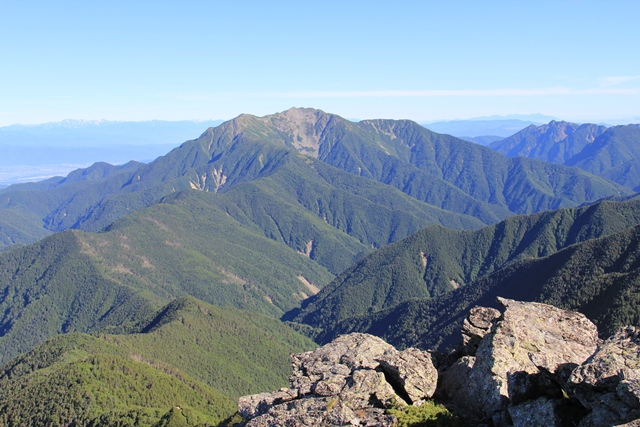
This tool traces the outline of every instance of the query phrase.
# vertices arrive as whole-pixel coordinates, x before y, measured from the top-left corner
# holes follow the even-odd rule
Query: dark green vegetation
[[[188,296],[174,301],[164,308],[138,333],[123,335],[102,334],[97,336],[73,333],[58,336],[4,366],[0,372],[0,421],[4,425],[67,425],[71,420],[80,425],[103,425],[108,424],[149,426],[156,422],[172,425],[181,420],[190,425],[216,425],[236,412],[235,399],[240,395],[254,393],[283,386],[290,372],[288,354],[312,349],[312,343],[275,319],[230,308],[214,307]]]
[[[469,309],[476,305],[496,307],[495,296],[548,303],[562,308],[580,311],[597,324],[601,337],[607,337],[623,325],[640,325],[640,292],[640,252],[638,248],[640,241],[640,228],[634,227],[620,233],[574,245],[545,258],[521,261],[438,299],[414,299],[377,313],[347,319],[325,332],[320,339],[326,339],[335,334],[357,331],[365,331],[382,337],[399,346],[419,346],[425,348],[447,347],[460,340],[459,332],[461,323]]]
[[[203,420],[203,417],[198,415],[195,411],[179,407],[173,407],[152,427],[200,427],[214,425],[225,425],[223,424],[211,424]]]
[[[314,297],[306,301],[301,311],[295,310],[287,314],[287,318],[323,329],[318,338],[322,342],[332,339],[336,334],[352,331],[371,332],[401,346],[419,345],[425,348],[433,348],[443,342],[452,343],[465,313],[476,304],[494,305],[495,296],[552,303],[568,308],[586,310],[585,301],[598,297],[603,310],[609,310],[607,315],[583,311],[599,325],[604,335],[623,323],[614,317],[621,316],[638,324],[637,309],[630,305],[623,308],[613,299],[600,294],[610,278],[594,273],[586,267],[597,265],[596,256],[567,265],[558,263],[558,254],[588,246],[597,237],[613,235],[612,241],[640,223],[640,201],[632,200],[624,203],[606,202],[578,209],[566,209],[510,218],[498,224],[476,231],[456,231],[438,227],[429,227],[410,237],[381,249],[355,264]],[[495,282],[509,272],[519,271],[536,260],[555,260],[553,267],[542,267],[537,264],[520,277],[503,279],[498,286]],[[603,262],[612,262],[605,272],[623,272],[621,259],[615,262],[603,257]],[[546,282],[553,283],[557,293],[553,298],[542,293]],[[561,274],[560,266],[564,266],[563,278],[581,278],[568,284],[554,276],[544,274]],[[618,253],[613,248],[606,253]]]
[[[462,427],[464,424],[445,407],[432,401],[428,401],[420,406],[409,406],[391,409],[387,411],[398,419],[397,427]]]
[[[322,266],[282,244],[265,237],[259,228],[244,227],[225,212],[210,206],[211,194],[192,191],[177,194],[164,202],[139,211],[115,223],[103,234],[68,231],[49,236],[38,243],[0,255],[0,361],[5,362],[50,337],[60,333],[94,331],[113,328],[120,332],[130,331],[149,318],[157,308],[173,297],[191,295],[214,304],[235,306],[279,317],[284,310],[290,309],[331,279],[332,275]]]
[[[71,424],[82,426],[115,425],[132,426],[150,426],[157,421],[164,412],[173,405],[183,406],[201,420],[213,425],[219,423],[235,407],[231,401],[207,386],[168,368],[154,367],[130,359],[114,356],[95,355],[68,363],[61,362],[48,367],[46,373],[37,373],[13,380],[3,381],[4,389],[0,403],[0,423],[10,426],[39,426],[43,425],[62,426]]]
[[[493,142],[489,146],[497,151],[510,157],[522,156],[577,167],[593,174],[601,176],[637,191],[640,191],[640,125],[615,126],[610,128],[592,124],[577,125],[572,123],[551,121],[548,125],[536,126],[532,125],[514,135],[499,141]]]
[[[122,331],[130,330],[141,318],[152,315],[156,308],[143,292],[138,291],[105,277],[82,249],[77,232],[66,232],[49,237],[38,243],[0,255],[0,284],[0,314],[0,363],[4,363],[21,353],[29,350],[39,343],[57,334],[78,331],[89,331],[112,327]]]

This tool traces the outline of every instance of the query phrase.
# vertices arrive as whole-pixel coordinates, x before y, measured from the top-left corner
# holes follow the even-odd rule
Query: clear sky
[[[345,1],[63,1],[0,0],[0,125],[79,119],[134,120],[229,119],[241,113],[266,115],[295,106],[314,107],[349,118],[406,118],[422,121],[495,115],[541,113],[569,120],[593,121],[640,116],[640,1]]]

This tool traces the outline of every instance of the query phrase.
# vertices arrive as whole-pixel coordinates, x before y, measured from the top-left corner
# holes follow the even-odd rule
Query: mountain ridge
[[[99,312],[119,313],[132,325],[140,320],[133,305],[122,305],[122,312],[111,310],[113,299],[97,297],[105,288],[128,295],[147,313],[170,299],[188,294],[208,302],[253,310],[279,318],[371,250],[395,242],[431,224],[475,229],[514,214],[577,204],[613,194],[628,194],[618,186],[571,168],[525,159],[509,159],[489,149],[450,136],[435,134],[410,121],[370,120],[354,123],[319,110],[293,109],[266,117],[244,115],[204,132],[200,138],[185,143],[150,164],[131,163],[117,167],[100,163],[62,179],[15,186],[0,192],[0,216],[28,212],[32,222],[64,233],[0,256],[0,269],[6,272],[0,283],[0,293],[3,316],[0,343],[3,360],[11,356],[5,351],[23,352],[55,333],[74,331],[87,332],[110,325],[95,319]],[[36,314],[48,297],[60,302],[45,328]],[[22,347],[8,343],[33,327],[43,332]],[[95,311],[78,315],[69,304],[76,300]],[[435,295],[451,287],[450,282],[430,288]],[[63,261],[52,255],[60,246],[68,256]],[[57,272],[72,269],[67,277],[78,277],[75,283]],[[39,271],[50,271],[49,275],[37,277]],[[27,265],[37,259],[37,269]],[[95,285],[80,289],[83,282]],[[43,300],[31,298],[36,292]]]
[[[600,237],[622,232],[640,223],[640,201],[633,200],[623,203],[606,201],[579,209],[566,209],[510,218],[500,223],[475,231],[455,231],[436,226],[428,227],[407,238],[376,251],[348,269],[316,295],[303,303],[302,309],[287,313],[283,319],[304,323],[317,328],[331,329],[339,322],[349,323],[349,318],[363,318],[383,311],[390,312],[402,304],[409,305],[411,300],[433,300],[435,304],[452,292],[463,292],[458,289],[475,283],[516,263],[549,256],[568,247]]]
[[[552,121],[545,125],[537,126],[532,125],[512,136],[488,145],[495,150],[510,157],[521,156],[577,167],[591,173],[601,176],[637,191],[640,187],[640,151],[637,147],[640,140],[640,125],[634,124],[606,127],[601,125],[589,124],[578,125],[573,123]]]
[[[435,134],[410,121],[368,120],[356,123],[314,109],[291,109],[284,112],[260,118],[246,114],[205,131],[200,138],[185,143],[151,163],[103,176],[103,180],[75,182],[76,190],[65,180],[48,180],[47,204],[28,199],[42,197],[43,185],[15,185],[0,191],[0,200],[6,209],[39,215],[44,222],[44,226],[36,219],[30,223],[33,235],[70,228],[97,231],[129,212],[154,203],[172,192],[191,189],[222,193],[243,182],[264,178],[278,170],[292,159],[314,158],[358,177],[371,179],[398,189],[407,195],[436,208],[476,217],[488,225],[514,214],[573,205],[613,194],[626,193],[623,188],[571,169],[526,160],[509,160],[492,151],[453,137]],[[11,242],[26,234],[7,226],[6,241]],[[531,201],[526,204],[518,203],[525,198]]]
[[[599,334],[604,338],[623,325],[640,325],[637,297],[640,259],[638,250],[640,239],[640,226],[635,226],[615,234],[574,244],[546,257],[534,259],[524,259],[449,293],[440,299],[413,299],[369,315],[361,315],[346,319],[319,333],[315,339],[320,342],[330,341],[331,337],[351,332],[367,332],[386,339],[401,347],[437,348],[444,349],[455,345],[460,339],[455,333],[463,321],[465,312],[477,305],[496,307],[495,296],[518,297],[525,301],[552,303],[561,308],[578,311],[584,314],[598,326]]]
[[[76,333],[60,335],[41,344],[31,351],[12,360],[0,369],[0,421],[8,424],[37,425],[71,422],[81,425],[134,425],[151,426],[172,408],[179,407],[195,425],[217,425],[237,411],[233,400],[242,395],[280,386],[286,383],[289,369],[288,357],[290,353],[308,350],[314,347],[313,343],[276,320],[258,314],[225,307],[215,307],[191,297],[182,297],[172,301],[158,311],[153,319],[137,333],[116,335],[103,333],[91,335]]]

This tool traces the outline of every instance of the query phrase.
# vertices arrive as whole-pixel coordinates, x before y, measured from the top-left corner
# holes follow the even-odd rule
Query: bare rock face
[[[342,383],[356,369],[374,369],[380,364],[375,360],[388,352],[396,352],[395,348],[379,338],[366,334],[355,333],[338,337],[330,343],[313,351],[294,355],[291,357],[293,370],[293,374],[290,379],[291,387],[298,390],[300,395],[313,394],[319,382],[324,382],[320,389],[325,387],[330,378],[333,383]]]
[[[478,419],[488,418],[497,426],[510,425],[507,407],[538,396],[542,393],[552,398],[561,396],[562,392],[556,376],[583,363],[595,350],[598,344],[597,329],[584,315],[559,309],[545,304],[521,302],[499,298],[498,300],[505,308],[502,319],[496,322],[491,332],[485,335],[478,347],[475,362],[469,373],[467,386],[458,388],[452,398],[455,403],[475,413]]]
[[[546,398],[547,397],[540,397],[534,400],[530,400],[517,405],[511,406],[508,410],[510,416],[514,427],[539,427],[560,426],[562,422],[561,418],[558,413],[559,401]]]
[[[600,425],[609,425],[622,424],[640,418],[640,328],[632,327],[624,327],[603,343],[594,354],[584,364],[573,371],[568,381],[568,387],[571,391],[590,412],[582,421],[580,426],[584,427]]]
[[[246,419],[252,418],[267,412],[274,405],[290,401],[297,397],[297,393],[294,393],[293,390],[285,389],[277,392],[269,393],[264,393],[253,395],[240,397],[238,403],[238,411],[241,416]]]
[[[274,406],[265,414],[252,419],[247,423],[245,427],[280,427],[285,426],[308,427],[331,426],[343,426],[350,425],[354,426],[371,427],[377,426],[384,427],[391,427],[395,425],[396,418],[385,414],[383,409],[371,408],[364,413],[363,411],[355,411],[344,402],[336,398],[307,398],[292,401],[287,403]]]
[[[432,362],[430,354],[416,349],[410,349],[400,352],[379,338],[365,334],[355,333],[342,336],[330,343],[313,351],[292,356],[293,373],[290,379],[291,388],[272,393],[240,397],[238,405],[240,415],[247,420],[246,427],[287,426],[393,426],[396,422],[395,417],[385,414],[385,409],[394,406],[422,402],[433,395],[438,381],[437,371]]]
[[[483,337],[490,332],[495,322],[500,318],[501,314],[498,310],[492,308],[480,307],[473,307],[470,311],[469,315],[464,320],[462,328],[463,352],[468,355],[475,355],[478,347]]]
[[[458,360],[440,375],[442,379],[437,391],[445,398],[450,399],[457,395],[460,396],[464,394],[460,389],[464,387],[468,387],[469,379],[476,360],[475,356],[464,356]]]
[[[391,382],[399,389],[403,391],[408,402],[412,404],[419,404],[432,397],[436,390],[438,379],[438,372],[433,363],[431,356],[426,352],[414,348],[410,348],[401,352],[386,354],[379,358],[380,368],[384,371]]]

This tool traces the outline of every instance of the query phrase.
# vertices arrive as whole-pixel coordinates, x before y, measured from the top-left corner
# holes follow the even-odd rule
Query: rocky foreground
[[[478,306],[471,310],[462,328],[463,342],[459,348],[446,355],[410,348],[401,352],[375,336],[357,333],[342,336],[315,351],[292,355],[293,374],[290,379],[290,388],[240,398],[238,406],[246,427],[303,426],[393,426],[398,422],[387,409],[422,404],[433,397],[446,405],[468,425],[501,427],[506,426],[577,426],[581,427],[610,426],[640,426],[640,328],[626,327],[604,342],[598,339],[596,326],[583,315],[538,303],[527,303],[499,298],[503,311]]]

